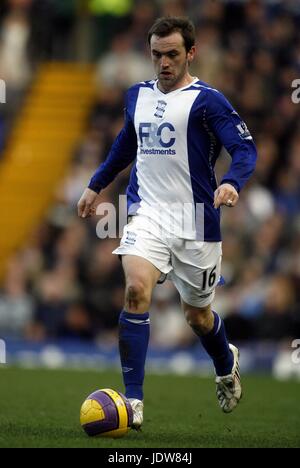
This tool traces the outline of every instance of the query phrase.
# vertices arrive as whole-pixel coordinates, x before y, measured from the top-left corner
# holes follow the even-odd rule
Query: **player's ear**
[[[188,53],[187,54],[188,63],[190,64],[194,59],[196,51],[196,50],[195,46],[192,46],[192,47]]]

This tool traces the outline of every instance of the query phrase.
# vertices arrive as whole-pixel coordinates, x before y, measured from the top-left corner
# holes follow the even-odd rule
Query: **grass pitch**
[[[205,379],[195,376],[180,377],[171,375],[165,376],[148,375],[145,387],[145,420],[143,431],[138,433],[131,431],[125,438],[116,440],[112,439],[88,438],[79,426],[79,409],[86,396],[97,389],[110,387],[123,390],[120,374],[112,373],[36,370],[24,370],[13,368],[1,368],[0,373],[0,447],[71,447],[142,448],[243,447],[300,447],[300,413],[299,394],[300,384],[296,382],[278,382],[266,377],[247,377],[243,379],[244,389],[244,398],[234,413],[226,415],[219,410],[216,399],[213,379]]]

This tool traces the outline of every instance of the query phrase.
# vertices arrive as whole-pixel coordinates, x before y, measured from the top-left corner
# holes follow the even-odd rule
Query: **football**
[[[88,436],[97,436],[119,438],[127,434],[131,426],[133,419],[133,414],[131,404],[125,396],[119,392],[109,389],[102,389],[97,391],[96,391],[87,397],[82,406],[80,412],[80,424]]]

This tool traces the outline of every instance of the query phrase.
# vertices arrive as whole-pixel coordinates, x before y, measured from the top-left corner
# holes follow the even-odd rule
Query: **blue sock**
[[[120,315],[119,322],[119,346],[123,377],[125,388],[125,394],[127,398],[136,398],[143,401],[143,386],[145,370],[144,372],[145,363],[149,340],[150,330],[150,326],[149,313],[137,314],[129,313],[123,310]]]
[[[217,313],[213,312],[214,316],[214,327],[208,334],[200,336],[202,344],[206,351],[212,359],[215,367],[217,376],[223,376],[227,375],[231,373],[234,361],[232,351],[231,353],[226,335],[225,327],[223,321]]]

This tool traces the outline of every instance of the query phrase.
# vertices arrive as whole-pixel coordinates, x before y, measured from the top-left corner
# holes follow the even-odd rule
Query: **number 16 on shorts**
[[[216,281],[216,273],[217,265],[216,265],[210,270],[206,270],[203,272],[202,289],[203,291],[207,289],[207,288],[211,288],[215,285]]]

